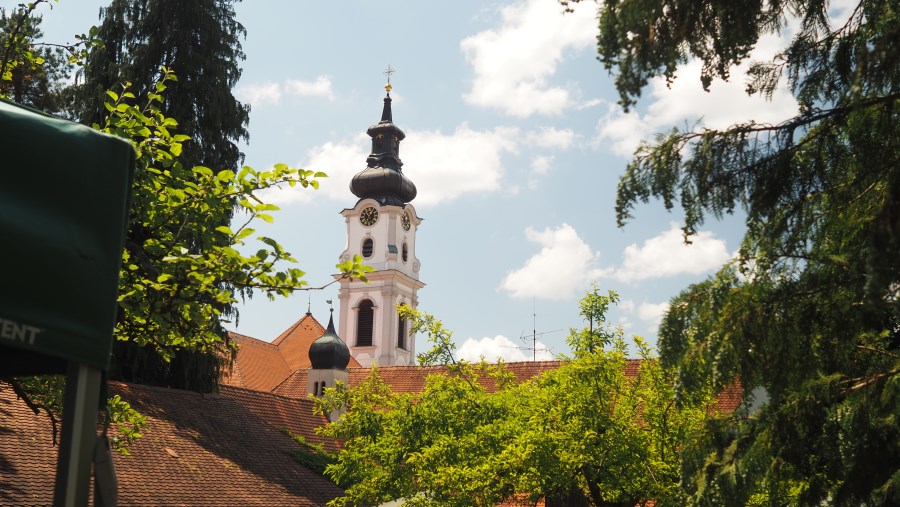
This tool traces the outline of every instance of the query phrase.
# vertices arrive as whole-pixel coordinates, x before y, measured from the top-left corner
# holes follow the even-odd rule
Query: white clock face
[[[401,217],[401,223],[404,230],[407,231],[411,228],[411,223],[410,219],[408,215],[404,213]]]
[[[379,213],[374,207],[366,207],[362,212],[360,216],[360,221],[363,225],[367,226],[371,226],[377,221]]]

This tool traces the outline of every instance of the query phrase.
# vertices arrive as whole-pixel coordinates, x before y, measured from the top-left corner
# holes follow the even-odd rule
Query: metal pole
[[[69,361],[62,418],[61,439],[58,459],[54,499],[54,507],[87,507],[90,489],[91,464],[96,435],[96,430],[101,378],[101,371],[77,362]]]

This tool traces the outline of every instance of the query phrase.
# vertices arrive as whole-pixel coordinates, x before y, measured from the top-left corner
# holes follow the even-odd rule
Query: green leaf
[[[235,238],[235,240],[241,240],[254,233],[255,231],[254,229],[245,227],[244,229],[240,230],[237,234]]]

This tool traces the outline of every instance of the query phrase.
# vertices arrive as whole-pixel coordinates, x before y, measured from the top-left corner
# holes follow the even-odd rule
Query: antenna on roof
[[[311,292],[307,291],[308,299],[308,304],[307,315],[311,315],[311,298],[310,293]]]
[[[534,296],[533,298],[533,333],[530,335],[523,335],[519,337],[523,342],[527,344],[526,340],[530,338],[532,342],[531,347],[516,347],[522,350],[529,350],[533,352],[533,361],[536,361],[536,354],[538,350],[549,351],[550,349],[546,347],[538,348],[536,343],[537,337],[561,331],[562,329],[540,332],[539,334],[536,330],[536,304]]]

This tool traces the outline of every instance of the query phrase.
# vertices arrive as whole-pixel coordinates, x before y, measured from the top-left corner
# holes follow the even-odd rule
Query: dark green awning
[[[72,122],[50,117],[7,101],[0,101],[0,279],[0,376],[60,372],[66,361],[75,361],[105,370],[108,366],[116,308],[117,286],[126,225],[128,200],[134,169],[134,150],[129,142]]]

